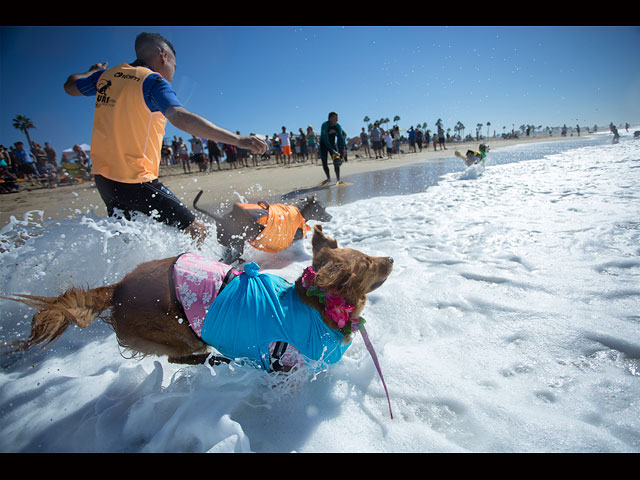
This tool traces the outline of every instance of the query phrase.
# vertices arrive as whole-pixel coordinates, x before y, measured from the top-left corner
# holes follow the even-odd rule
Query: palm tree
[[[476,135],[476,139],[479,140],[479,136],[480,130],[481,129],[483,125],[482,123],[478,123],[477,126]]]
[[[491,126],[491,122],[488,122],[486,123],[487,127],[487,138],[488,138],[490,134],[489,127]]]
[[[13,120],[13,127],[24,132],[27,138],[29,147],[31,148],[32,144],[29,134],[28,130],[36,127],[35,126],[30,118],[22,115],[17,115]]]
[[[397,123],[400,119],[400,117],[396,115],[394,118],[394,122],[396,123],[397,126]]]

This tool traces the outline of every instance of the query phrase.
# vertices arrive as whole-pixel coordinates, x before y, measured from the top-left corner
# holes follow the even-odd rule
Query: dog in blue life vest
[[[109,315],[100,318],[112,327],[122,349],[138,355],[168,355],[168,362],[184,364],[221,363],[237,359],[268,371],[283,371],[338,362],[350,345],[352,337],[358,329],[367,294],[383,284],[394,268],[391,257],[373,257],[351,248],[339,248],[336,240],[326,237],[320,225],[315,225],[312,240],[312,262],[294,283],[272,274],[261,273],[255,263],[246,264],[243,271],[193,253],[142,263],[116,284],[91,289],[71,288],[58,297],[19,295],[7,297],[39,309],[33,317],[30,336],[26,339],[5,344],[15,350],[26,350],[37,345],[47,346],[59,338],[70,325],[87,328],[103,312],[110,311]]]

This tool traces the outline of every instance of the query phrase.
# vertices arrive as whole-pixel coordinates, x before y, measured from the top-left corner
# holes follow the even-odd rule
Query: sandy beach
[[[222,170],[205,173],[197,173],[197,166],[193,165],[191,173],[184,174],[181,167],[161,167],[160,180],[190,207],[199,190],[205,191],[199,205],[217,206],[223,203],[229,204],[242,199],[249,201],[264,200],[274,202],[289,192],[314,187],[325,178],[320,163],[309,161],[286,166],[276,165],[273,159],[259,166],[231,169],[228,164],[222,164]],[[93,211],[96,216],[106,217],[106,210],[94,183],[88,181],[81,184],[52,188],[34,187],[24,182],[19,193],[1,195],[0,205],[0,228],[5,227],[14,216],[16,220],[23,220],[26,213],[32,211],[41,211],[43,220],[68,218]],[[350,152],[346,163],[341,168],[342,179],[348,182],[350,175],[393,168],[420,162],[431,161],[454,156],[454,151],[459,150],[464,153],[467,149],[477,149],[478,142],[459,142],[447,144],[447,149],[434,151],[433,144],[419,152],[394,155],[392,159],[376,159],[362,158],[362,152]],[[578,137],[537,135],[532,137],[505,140],[494,138],[485,140],[492,150],[523,143],[551,141],[576,140]],[[332,181],[336,180],[331,166]],[[39,221],[40,213],[32,218]],[[403,150],[409,149],[405,143]]]

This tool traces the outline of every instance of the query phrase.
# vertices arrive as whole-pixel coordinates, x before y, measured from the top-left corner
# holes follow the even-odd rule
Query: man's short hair
[[[174,56],[177,55],[173,46],[168,40],[158,33],[141,32],[136,38],[135,43],[135,48],[136,56],[141,59],[145,59],[145,57],[151,49],[155,47],[161,49],[170,48]]]
[[[329,119],[333,116],[337,116],[338,114],[335,112],[330,112],[328,116],[328,120]]]

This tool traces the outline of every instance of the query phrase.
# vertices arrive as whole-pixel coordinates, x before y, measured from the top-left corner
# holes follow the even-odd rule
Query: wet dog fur
[[[116,284],[92,289],[71,288],[58,297],[47,297],[28,295],[15,295],[11,297],[0,297],[21,302],[39,309],[33,317],[30,336],[25,340],[9,342],[4,345],[15,351],[27,350],[37,345],[48,346],[57,340],[69,326],[75,325],[81,328],[88,328],[97,317],[109,324],[115,332],[120,347],[133,356],[168,356],[168,362],[184,364],[204,364],[210,355],[210,347],[195,334],[187,322],[178,320],[186,317],[176,297],[170,278],[175,257],[142,263]],[[320,225],[315,225],[312,240],[312,264],[317,274],[317,286],[331,290],[355,306],[352,317],[359,317],[366,304],[366,295],[380,286],[393,270],[393,260],[389,257],[372,257],[356,250],[348,248],[339,248],[336,240],[325,236]],[[319,311],[324,322],[331,328],[337,330],[338,326],[325,316],[323,306],[316,297],[307,296],[299,277],[293,285],[303,302]],[[345,338],[345,343],[351,340],[350,335]]]

